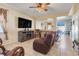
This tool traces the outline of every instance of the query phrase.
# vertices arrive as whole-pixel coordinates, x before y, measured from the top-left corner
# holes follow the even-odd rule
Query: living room
[[[1,34],[0,35],[2,37],[0,37],[3,42],[3,46],[8,50],[12,50],[14,48],[18,46],[22,46],[24,49],[25,56],[40,56],[38,55],[42,56],[44,55],[51,56],[55,56],[70,55],[71,57],[71,55],[75,56],[73,55],[78,55],[75,49],[73,49],[73,40],[76,39],[78,40],[79,37],[78,36],[79,33],[77,32],[79,27],[78,22],[77,16],[79,16],[79,4],[68,3],[64,4],[66,3],[43,3],[45,4],[39,3],[18,3],[20,4],[16,3],[3,3],[1,4],[0,5],[0,9],[1,17],[0,15],[1,20],[0,22],[3,26],[4,27]],[[65,31],[66,33],[71,39],[66,41],[67,40],[63,40],[63,35],[59,38],[57,42],[55,42],[53,46],[50,48],[51,47],[47,47],[48,50],[46,50],[46,49],[47,48],[42,48],[45,49],[46,51],[45,53],[44,50],[40,49],[41,47],[38,46],[41,46],[41,42],[40,41],[36,41],[36,39],[41,39],[46,35],[44,34],[53,33],[57,31],[57,30],[61,30],[63,34]],[[68,44],[66,48],[70,47],[70,50],[65,50],[65,43]],[[40,50],[43,53],[38,52],[33,49]],[[40,6],[42,5],[45,7],[41,7],[41,10],[39,6]],[[76,33],[76,37],[73,35]],[[74,25],[70,24],[73,22]],[[5,11],[6,13],[4,15],[4,12]],[[75,33],[72,33],[72,31],[75,32]],[[3,12],[2,10],[3,10],[5,10]],[[28,25],[29,23],[31,25]],[[48,41],[50,42],[49,39]],[[27,25],[25,25],[26,23]],[[39,48],[39,49],[36,49],[38,48]],[[23,22],[25,23],[22,23]],[[77,31],[74,31],[75,30]],[[70,43],[67,43],[68,42]]]

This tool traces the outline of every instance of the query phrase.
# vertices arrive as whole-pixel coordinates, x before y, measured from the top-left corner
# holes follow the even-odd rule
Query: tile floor
[[[57,43],[56,41],[53,47],[52,45],[52,47],[49,52],[45,55],[42,54],[33,50],[33,41],[36,39],[32,39],[22,43],[17,42],[5,45],[3,45],[7,48],[5,49],[11,49],[17,46],[21,46],[24,47],[25,51],[25,56],[77,56],[78,55],[76,51],[72,48],[72,43],[71,38],[67,37],[66,38],[63,34]]]

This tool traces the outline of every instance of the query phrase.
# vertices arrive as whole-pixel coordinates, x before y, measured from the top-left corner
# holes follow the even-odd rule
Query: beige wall
[[[72,34],[73,40],[78,40],[79,42],[79,8],[78,10],[73,16],[72,21],[75,21],[73,26],[72,27]],[[73,33],[73,31],[74,31],[74,32]],[[75,34],[75,35],[74,36],[74,34]]]
[[[7,27],[8,35],[8,39],[9,40],[5,41],[9,43],[16,42],[18,38],[18,30],[22,30],[17,28],[18,24],[18,17],[27,18],[31,20],[32,20],[32,28],[30,29],[34,29],[34,23],[33,19],[32,19],[28,16],[18,11],[11,8],[8,7],[10,6],[7,6],[0,4],[0,8],[3,8],[8,10],[7,17]]]

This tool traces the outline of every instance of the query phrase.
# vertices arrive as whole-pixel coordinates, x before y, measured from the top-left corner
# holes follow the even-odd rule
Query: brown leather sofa
[[[55,32],[50,32],[52,33],[45,34],[45,37],[38,39],[34,40],[33,44],[33,48],[34,50],[43,54],[47,54],[50,49],[54,44],[55,39],[54,41],[55,38],[54,35],[55,37]]]
[[[6,50],[4,46],[2,44],[2,40],[0,38],[0,55],[7,56],[24,56],[25,52],[24,54],[24,48],[19,46],[18,46],[11,50]]]
[[[24,56],[24,51],[23,47],[18,46],[11,50],[6,50],[4,46],[0,45],[0,49],[3,49],[1,50],[3,51],[0,50],[0,54],[6,56]]]

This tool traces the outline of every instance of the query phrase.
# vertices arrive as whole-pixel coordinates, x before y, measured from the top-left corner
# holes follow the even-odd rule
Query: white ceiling
[[[8,3],[5,5],[8,5],[14,8],[14,9],[18,9],[17,10],[22,12],[23,13],[27,14],[29,16],[42,17],[48,16],[51,15],[63,13],[67,12],[67,14],[70,10],[72,6],[72,4],[70,3],[51,3],[48,7],[48,11],[46,12],[39,13],[38,10],[37,12],[35,8],[29,8],[30,6],[34,6],[36,4],[34,3]]]

